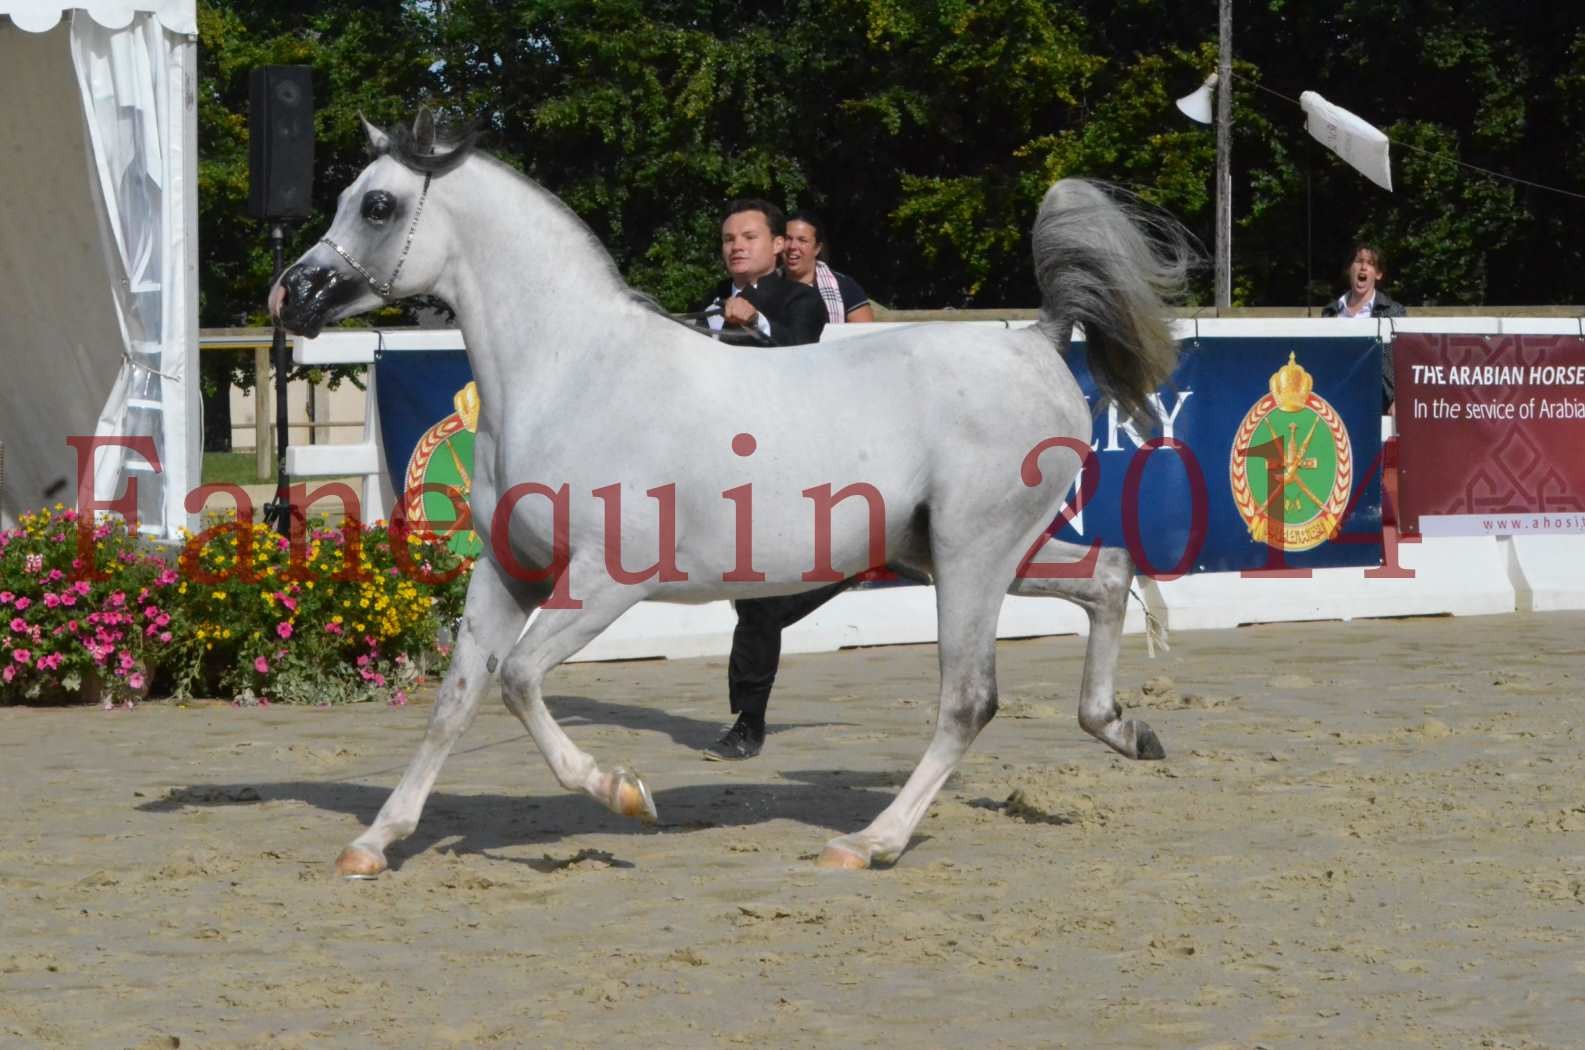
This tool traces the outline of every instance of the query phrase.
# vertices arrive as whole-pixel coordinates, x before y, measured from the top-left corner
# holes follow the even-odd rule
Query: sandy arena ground
[[[776,728],[761,759],[734,765],[699,760],[726,718],[721,660],[574,665],[551,678],[552,710],[601,764],[634,763],[654,790],[662,825],[643,830],[559,790],[516,722],[491,699],[445,770],[419,830],[375,883],[334,879],[330,861],[373,815],[415,746],[429,708],[258,709],[150,704],[133,713],[0,709],[0,1045],[22,1047],[674,1047],[1560,1048],[1585,1046],[1585,741],[1579,728],[1585,669],[1585,613],[1272,626],[1177,635],[1172,652],[1148,661],[1140,638],[1126,640],[1121,697],[1161,733],[1168,761],[1130,764],[1082,734],[1072,714],[1083,643],[1074,637],[1002,644],[1002,710],[936,803],[911,848],[891,870],[828,874],[812,864],[825,838],[863,826],[884,806],[923,750],[934,708],[935,649],[923,645],[787,658],[771,711]]]

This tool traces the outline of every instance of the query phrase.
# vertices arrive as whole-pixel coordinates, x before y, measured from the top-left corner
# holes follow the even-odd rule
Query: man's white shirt
[[[1374,290],[1370,297],[1362,303],[1359,309],[1351,312],[1348,308],[1348,297],[1346,293],[1338,299],[1339,316],[1351,318],[1356,317],[1372,317],[1376,295]]]

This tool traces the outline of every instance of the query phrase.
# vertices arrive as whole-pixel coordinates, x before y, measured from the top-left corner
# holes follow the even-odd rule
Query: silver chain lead
[[[399,258],[391,277],[384,282],[380,282],[353,256],[340,245],[327,236],[322,237],[319,242],[328,245],[362,276],[374,291],[387,301],[391,301],[391,291],[410,251],[417,225],[421,216],[432,176],[427,173],[422,190]]]

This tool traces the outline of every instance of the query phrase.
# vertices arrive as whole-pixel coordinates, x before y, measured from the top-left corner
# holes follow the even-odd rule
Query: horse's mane
[[[525,185],[542,198],[582,233],[591,252],[604,263],[607,273],[630,301],[671,320],[676,320],[651,296],[632,288],[625,280],[609,251],[585,221],[557,196],[526,175],[484,150],[476,148],[480,134],[479,126],[475,123],[442,137],[437,135],[431,148],[421,147],[411,128],[402,123],[387,133],[387,144],[379,151],[411,170],[428,175],[439,175],[451,171],[472,155],[476,155]]]
[[[389,156],[411,170],[424,174],[437,175],[452,170],[472,153],[479,136],[479,130],[476,124],[467,125],[455,134],[444,138],[437,136],[431,145],[421,146],[410,126],[399,124],[386,133],[386,145],[374,152]]]

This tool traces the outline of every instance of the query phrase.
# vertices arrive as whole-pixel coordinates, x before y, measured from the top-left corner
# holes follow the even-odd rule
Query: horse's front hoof
[[[1161,760],[1166,758],[1165,749],[1156,733],[1146,724],[1139,721],[1136,725],[1136,758],[1143,760]]]
[[[624,768],[617,768],[611,772],[612,786],[607,805],[614,812],[626,817],[635,818],[646,824],[654,824],[658,818],[657,810],[649,790],[638,775]]]
[[[340,854],[335,865],[337,874],[348,879],[373,879],[386,870],[387,864],[382,856],[359,846],[349,846]]]
[[[862,851],[844,843],[840,840],[833,840],[826,845],[817,861],[817,867],[828,870],[863,870],[871,867],[867,851]]]

